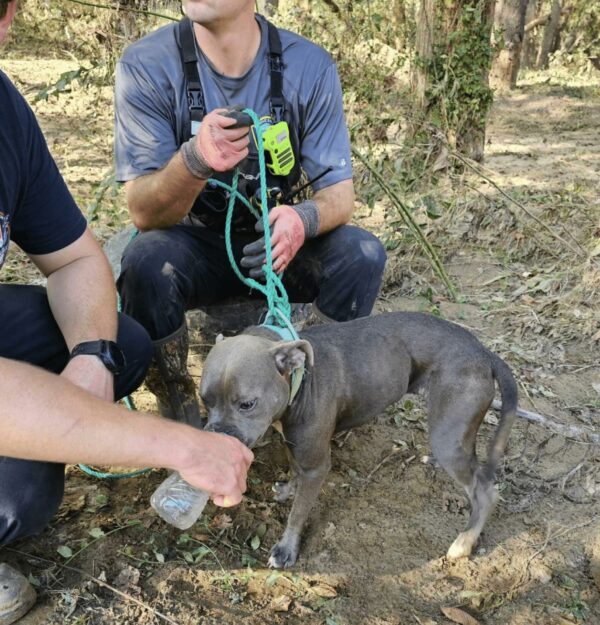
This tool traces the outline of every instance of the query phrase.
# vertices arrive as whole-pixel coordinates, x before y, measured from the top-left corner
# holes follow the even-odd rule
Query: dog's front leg
[[[281,539],[272,549],[268,564],[274,568],[288,568],[294,565],[298,556],[302,529],[319,494],[322,485],[331,467],[331,460],[328,452],[325,459],[319,466],[311,468],[302,467],[294,463],[296,492],[285,530]]]

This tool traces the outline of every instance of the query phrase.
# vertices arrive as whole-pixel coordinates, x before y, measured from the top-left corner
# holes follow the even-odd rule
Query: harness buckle
[[[190,110],[204,110],[204,104],[203,93],[201,89],[188,89],[188,105]]]
[[[272,54],[269,57],[269,68],[271,72],[283,72],[283,65],[282,58],[280,55]]]

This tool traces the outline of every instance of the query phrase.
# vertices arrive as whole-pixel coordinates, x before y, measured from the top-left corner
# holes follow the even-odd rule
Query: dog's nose
[[[240,433],[233,427],[217,423],[215,424],[208,424],[205,428],[206,431],[210,431],[212,432],[225,434],[236,438],[241,439]]]

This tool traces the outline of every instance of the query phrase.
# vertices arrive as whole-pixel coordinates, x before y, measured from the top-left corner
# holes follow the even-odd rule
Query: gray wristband
[[[317,205],[313,200],[307,199],[298,204],[290,206],[297,212],[303,223],[305,232],[305,236],[307,239],[316,237],[318,233],[320,224],[320,215]]]
[[[181,146],[181,153],[184,163],[191,174],[198,179],[206,180],[214,174],[214,170],[207,164],[203,157],[197,149],[196,144],[197,138],[194,136]]]

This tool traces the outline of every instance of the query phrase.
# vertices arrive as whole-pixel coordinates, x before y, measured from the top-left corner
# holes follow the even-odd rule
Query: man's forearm
[[[172,439],[179,437],[177,424],[142,413],[130,412],[124,408],[98,399],[80,389],[66,380],[25,364],[0,358],[0,386],[2,397],[0,404],[0,454],[18,458],[68,463],[113,464],[125,466],[146,466],[175,468],[179,464],[178,450]],[[170,444],[165,445],[167,432],[171,438]],[[186,434],[184,427],[180,438]]]
[[[113,277],[105,257],[101,255],[84,256],[60,268],[49,275],[47,283],[48,300],[54,317],[64,337],[69,351],[80,342],[100,339],[115,340],[117,332],[117,303]]]
[[[235,438],[222,434],[204,431],[165,419],[134,411],[97,399],[63,378],[22,363],[0,358],[0,456],[70,464],[79,463],[140,467],[162,467],[176,470],[190,484],[211,493],[216,505],[229,506],[239,504],[246,487],[246,474],[253,457],[251,452]]]
[[[134,226],[142,231],[157,228],[165,228],[173,226],[188,214],[198,195],[206,185],[206,181],[198,179],[190,173],[183,160],[181,153],[177,152],[164,168],[126,183],[127,202]]]
[[[352,216],[354,209],[354,189],[352,180],[345,180],[320,190],[316,192],[312,198],[317,205],[319,212],[319,226],[318,235],[323,234],[349,222]]]

